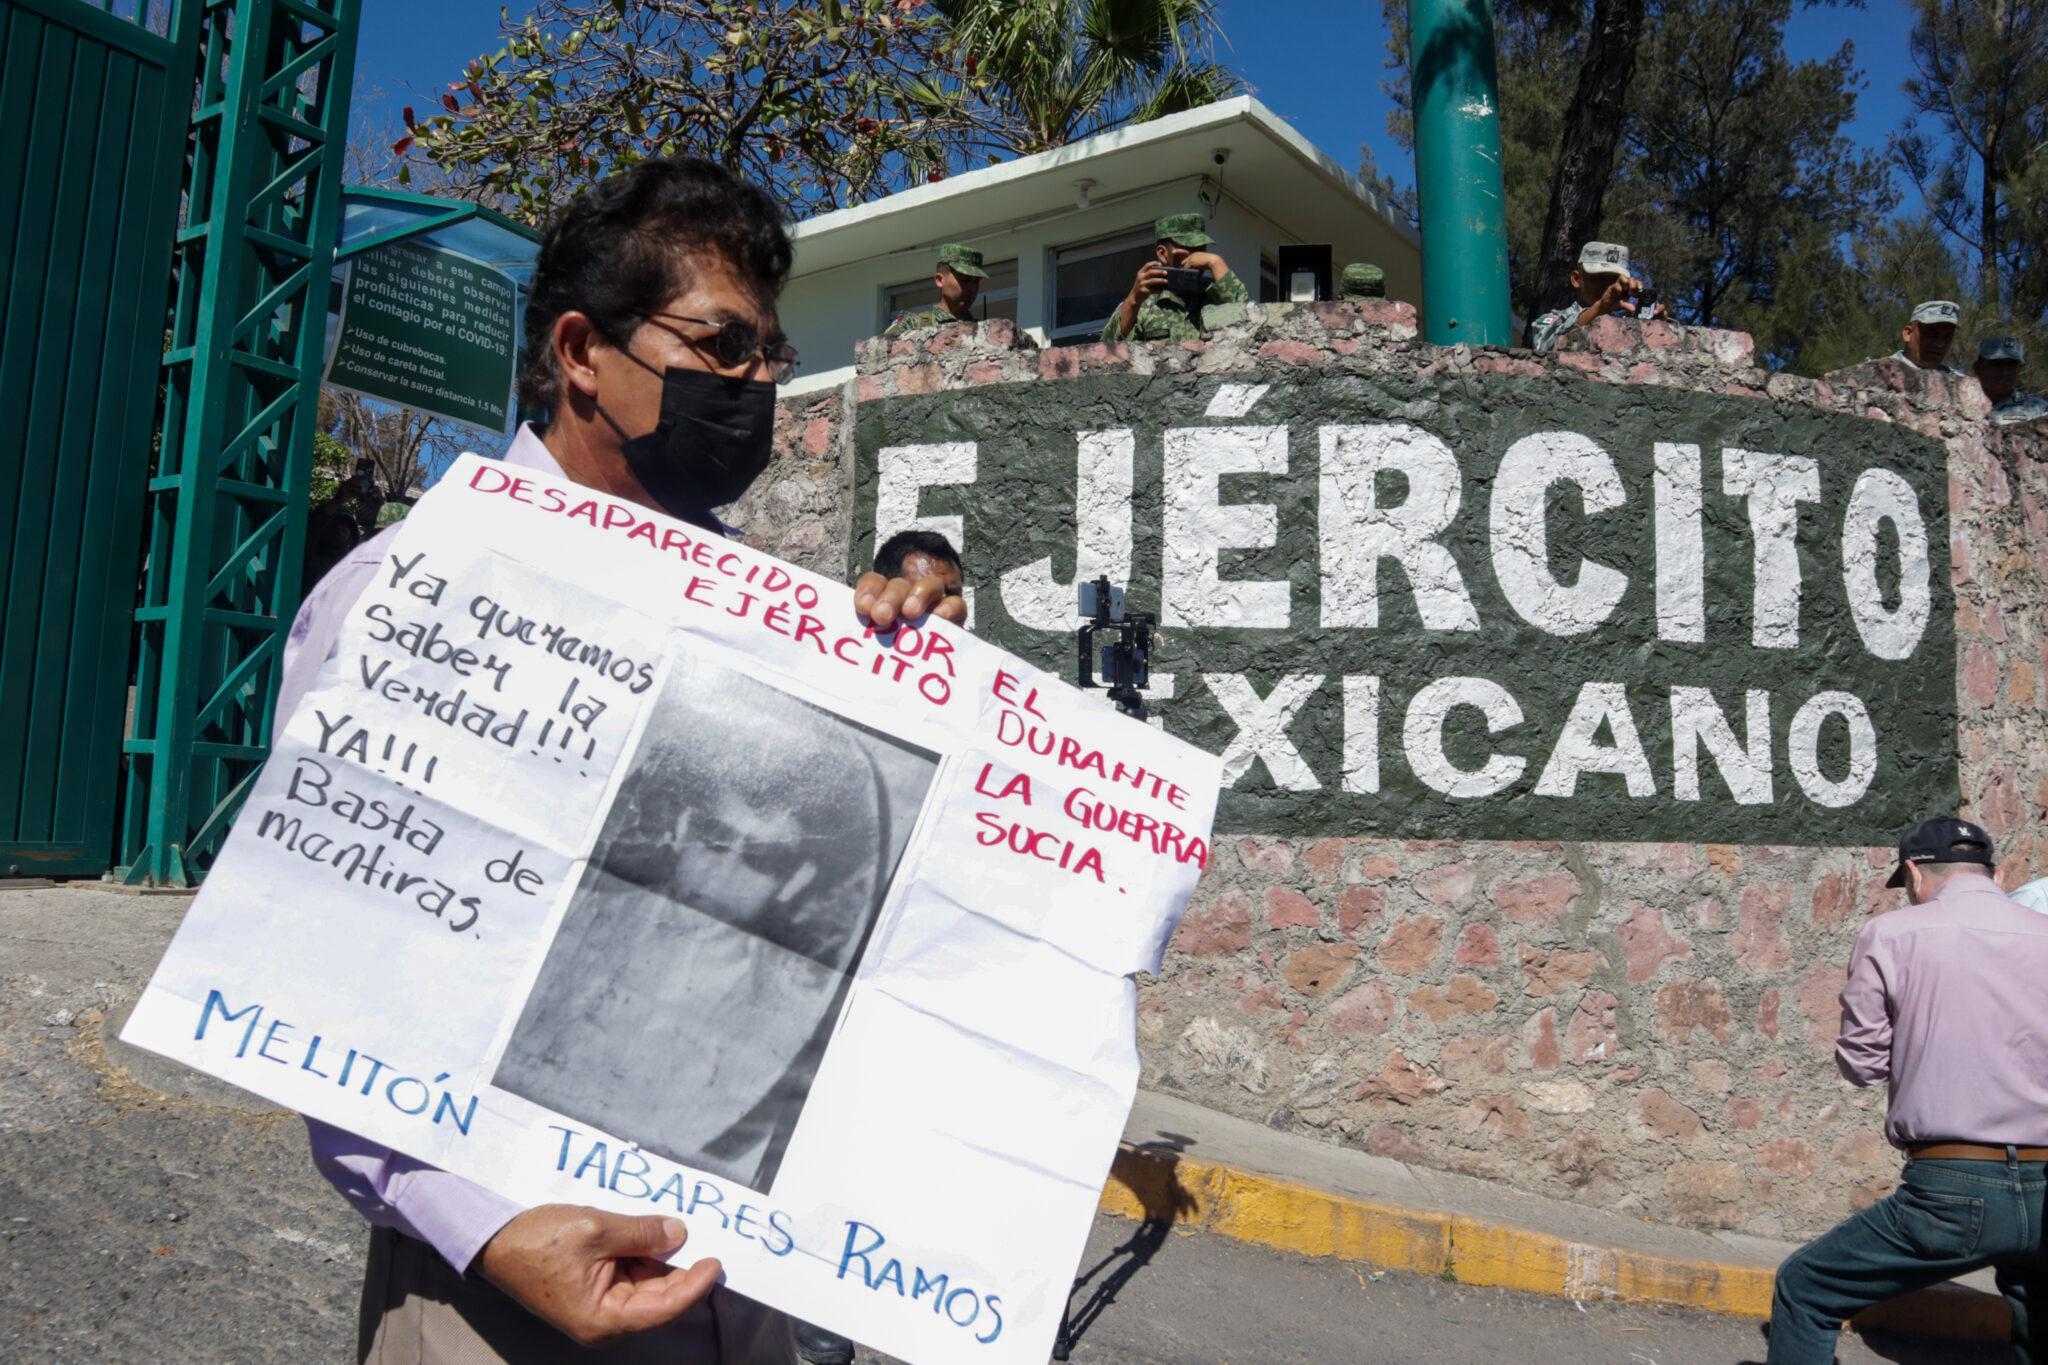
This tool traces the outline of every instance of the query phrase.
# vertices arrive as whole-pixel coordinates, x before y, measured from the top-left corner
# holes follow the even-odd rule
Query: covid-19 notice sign
[[[517,362],[516,286],[504,272],[455,252],[420,242],[402,241],[361,254],[349,263],[340,320],[325,380],[328,385],[490,431],[509,432],[513,419],[512,389]]]

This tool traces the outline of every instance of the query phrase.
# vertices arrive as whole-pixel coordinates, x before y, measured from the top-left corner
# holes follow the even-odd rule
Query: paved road
[[[66,889],[0,892],[0,1361],[324,1362],[351,1359],[363,1227],[309,1167],[299,1122],[258,1101],[109,1041],[188,902]],[[1762,1358],[1756,1325],[1716,1317],[1564,1302],[1393,1274],[1376,1280],[1351,1265],[1286,1256],[1212,1237],[1099,1218],[1072,1303],[1080,1365],[1325,1364],[1725,1365]],[[1841,1359],[1848,1365],[1967,1365],[2010,1358],[2003,1350],[1847,1339]]]

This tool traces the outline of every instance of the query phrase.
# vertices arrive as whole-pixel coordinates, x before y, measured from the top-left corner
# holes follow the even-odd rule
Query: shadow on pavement
[[[1170,1234],[1174,1222],[1197,1206],[1194,1199],[1182,1184],[1178,1174],[1178,1154],[1192,1144],[1192,1139],[1168,1132],[1162,1139],[1144,1143],[1136,1149],[1144,1157],[1147,1178],[1131,1186],[1144,1207],[1145,1216],[1131,1235],[1094,1266],[1084,1269],[1074,1282],[1051,1357],[1055,1361],[1066,1361],[1087,1331],[1116,1300],[1118,1293],[1149,1263]],[[1087,1296],[1077,1309],[1073,1298],[1086,1290]]]

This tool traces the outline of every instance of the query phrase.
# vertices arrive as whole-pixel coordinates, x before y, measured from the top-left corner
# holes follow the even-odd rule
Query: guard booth
[[[538,249],[535,233],[475,205],[340,184],[359,0],[0,0],[0,182],[21,190],[0,221],[0,292],[8,324],[0,338],[0,877],[117,875],[128,882],[178,886],[196,882],[218,849],[247,783],[268,753],[283,641],[298,602],[318,392],[338,321],[329,317],[338,265],[391,249],[474,264],[523,288]],[[389,398],[359,373],[358,391]]]

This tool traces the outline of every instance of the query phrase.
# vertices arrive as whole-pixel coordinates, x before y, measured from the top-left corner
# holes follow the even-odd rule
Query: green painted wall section
[[[858,403],[851,569],[872,557],[880,482],[928,458],[904,447],[971,442],[974,478],[916,492],[917,517],[960,516],[978,631],[1065,677],[1073,676],[1072,635],[1022,626],[1007,609],[1002,575],[1049,555],[1055,576],[1071,581],[1075,562],[1077,432],[1130,428],[1134,441],[1132,605],[1162,606],[1167,446],[1195,439],[1168,431],[1285,426],[1286,472],[1223,474],[1220,501],[1272,505],[1278,525],[1272,546],[1220,552],[1223,584],[1284,580],[1286,625],[1165,627],[1154,669],[1176,676],[1176,695],[1155,708],[1169,730],[1215,752],[1229,749],[1240,728],[1207,675],[1241,675],[1262,698],[1286,675],[1320,679],[1284,728],[1313,785],[1254,760],[1227,793],[1218,824],[1226,832],[1845,845],[1887,844],[1910,818],[1955,807],[1958,795],[1956,668],[1944,457],[1940,444],[1895,426],[1801,406],[1648,387],[1558,384],[1509,376],[1301,375],[1230,375],[1231,383],[1273,383],[1245,416],[1205,418],[1222,382],[1210,376],[1101,375],[1051,385],[1019,383]],[[1324,625],[1324,598],[1345,567],[1342,535],[1327,554],[1319,526],[1324,428],[1406,422],[1448,445],[1459,471],[1459,508],[1436,541],[1452,556],[1478,622],[1477,630],[1425,629],[1407,577],[1391,560],[1379,563],[1379,625]],[[1628,577],[1625,591],[1602,625],[1566,638],[1529,623],[1505,595],[1490,522],[1496,475],[1510,446],[1545,431],[1590,438],[1619,474],[1620,505],[1588,515],[1576,484],[1554,483],[1545,498],[1549,569],[1569,588],[1584,557]],[[1877,658],[1851,614],[1842,547],[1852,491],[1870,469],[1885,486],[1908,488],[1926,536],[1925,623],[1906,658]],[[1774,453],[1814,461],[1819,498],[1797,504],[1798,641],[1788,648],[1755,644],[1756,554],[1749,499],[1724,491],[1725,451]],[[1403,741],[1409,702],[1424,685],[1455,675],[1490,680],[1515,699],[1523,720],[1489,736],[1478,710],[1452,709],[1443,727],[1446,757],[1470,771],[1497,754],[1524,763],[1520,776],[1492,796],[1450,797],[1417,779]],[[1656,443],[1692,444],[1700,449],[1703,641],[1659,637]],[[1770,799],[1739,803],[1712,756],[1699,750],[1699,798],[1676,796],[1672,688],[1707,688],[1740,743],[1749,689],[1769,691]],[[1793,770],[1787,737],[1801,704],[1830,690],[1850,693],[1866,707],[1875,739],[1876,771],[1858,797],[1834,807],[1812,798]],[[1584,773],[1568,797],[1535,790],[1585,683],[1621,684],[1655,790],[1632,795],[1622,774]],[[1366,728],[1378,743],[1379,790],[1347,791],[1345,677],[1380,679],[1378,726],[1348,722],[1354,767]],[[1901,533],[1885,522],[1874,535],[1880,613],[1902,605]],[[1825,720],[1813,750],[1823,779],[1842,782],[1851,771],[1849,723]],[[1398,509],[1408,494],[1400,474],[1381,472],[1374,488],[1379,506]],[[1621,739],[1604,724],[1592,742],[1613,747]]]

